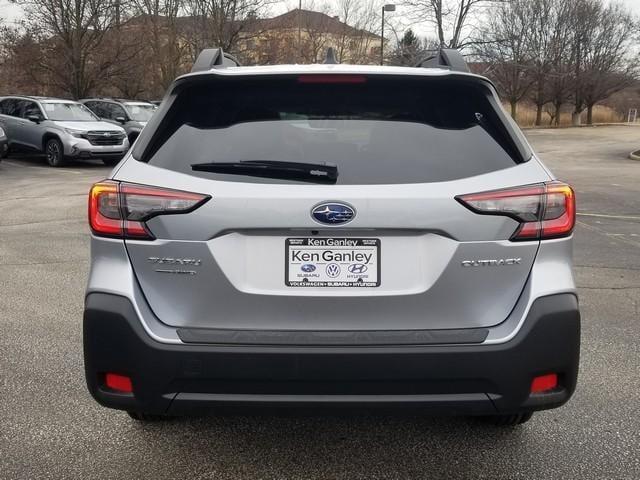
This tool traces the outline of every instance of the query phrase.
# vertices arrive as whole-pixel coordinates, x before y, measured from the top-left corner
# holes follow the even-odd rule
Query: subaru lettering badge
[[[343,203],[333,202],[327,202],[316,205],[311,211],[311,216],[316,222],[329,225],[338,225],[350,222],[355,216],[355,210],[351,207]]]

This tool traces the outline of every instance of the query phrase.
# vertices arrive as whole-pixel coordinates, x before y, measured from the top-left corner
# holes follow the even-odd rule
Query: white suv
[[[99,158],[107,165],[115,165],[129,149],[129,142],[123,128],[101,120],[82,104],[69,100],[51,98],[12,96],[0,98],[0,125],[5,131],[8,138],[9,146],[12,150],[25,150],[45,153],[47,161],[53,167],[62,166],[68,158],[82,159]]]

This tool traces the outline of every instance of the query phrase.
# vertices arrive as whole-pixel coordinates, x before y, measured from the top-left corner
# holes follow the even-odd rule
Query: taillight
[[[152,240],[154,238],[147,228],[145,222],[158,215],[186,213],[193,211],[207,201],[210,197],[206,195],[161,188],[126,183],[107,180],[93,185],[89,195],[89,224],[94,235],[122,238]]]
[[[565,183],[555,181],[547,183],[465,195],[455,197],[459,202],[476,213],[488,215],[499,215],[508,216],[521,223],[512,236],[510,240],[534,240],[564,237],[570,235],[575,225],[575,196],[571,187]]]

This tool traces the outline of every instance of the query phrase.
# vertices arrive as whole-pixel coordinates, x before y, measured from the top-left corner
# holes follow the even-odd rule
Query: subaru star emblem
[[[355,210],[346,204],[340,203],[326,202],[328,203],[322,203],[314,207],[311,212],[312,218],[319,223],[333,225],[348,223],[355,217]]]
[[[316,270],[316,266],[312,264],[304,264],[300,267],[303,272],[310,273]]]
[[[108,137],[111,135],[109,132],[105,132],[104,131],[103,136]]]

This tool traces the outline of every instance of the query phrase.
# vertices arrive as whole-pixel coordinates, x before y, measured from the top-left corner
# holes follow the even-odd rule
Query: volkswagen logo
[[[331,278],[335,278],[339,276],[341,271],[341,269],[339,265],[334,263],[332,263],[326,266],[326,274]]]
[[[327,203],[322,203],[314,207],[311,211],[311,216],[316,222],[324,224],[333,225],[344,224],[350,222],[355,216],[355,210],[351,207],[343,203],[325,202]]]
[[[351,264],[348,268],[349,272],[353,274],[361,274],[365,273],[368,269],[367,265],[361,264]]]

